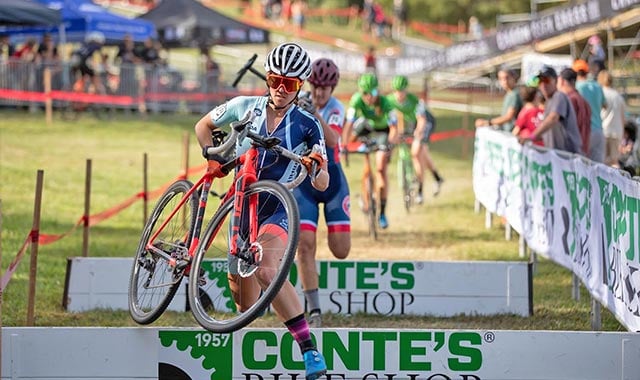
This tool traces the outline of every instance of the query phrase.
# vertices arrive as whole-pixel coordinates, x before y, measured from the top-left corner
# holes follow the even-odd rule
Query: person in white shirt
[[[605,159],[604,163],[611,166],[618,166],[619,156],[618,145],[619,147],[623,133],[623,129],[625,122],[625,101],[621,94],[611,87],[612,83],[612,78],[610,74],[607,70],[603,70],[598,73],[597,81],[602,86],[606,103],[606,107],[601,110],[602,125],[605,138]]]

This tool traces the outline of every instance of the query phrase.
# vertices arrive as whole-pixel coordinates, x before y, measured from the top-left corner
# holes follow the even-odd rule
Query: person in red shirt
[[[575,85],[577,78],[577,74],[572,68],[566,68],[562,70],[558,79],[558,90],[566,94],[569,98],[575,112],[578,126],[582,141],[582,150],[584,155],[588,156],[589,153],[591,128],[591,108],[588,103],[580,94],[576,89]]]
[[[524,138],[529,138],[537,127],[542,119],[544,110],[540,105],[542,98],[538,91],[537,87],[524,86],[520,88],[520,97],[525,103],[518,114],[512,131],[513,135]],[[532,141],[534,145],[544,146],[543,140],[540,137]]]

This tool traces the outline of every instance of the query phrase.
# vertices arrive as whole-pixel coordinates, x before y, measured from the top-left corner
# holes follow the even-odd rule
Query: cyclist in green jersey
[[[412,161],[418,182],[418,193],[416,197],[416,202],[420,205],[423,201],[423,186],[425,169],[429,169],[432,174],[436,182],[434,197],[439,194],[441,186],[444,181],[437,170],[430,154],[428,144],[435,127],[435,119],[426,108],[424,101],[414,94],[408,92],[407,89],[409,84],[407,76],[399,75],[392,78],[392,84],[393,92],[386,97],[393,105],[397,111],[398,127],[399,133],[408,136],[414,136],[411,148]]]
[[[388,221],[385,213],[388,189],[387,169],[390,155],[389,144],[397,144],[397,137],[396,120],[394,108],[387,98],[379,93],[377,77],[371,73],[365,73],[358,80],[359,91],[351,97],[346,115],[346,120],[343,130],[343,142],[355,142],[358,138],[366,135],[377,142],[377,150],[375,158],[376,170],[376,182],[380,203],[380,213],[378,221],[380,227],[384,229],[388,227]]]

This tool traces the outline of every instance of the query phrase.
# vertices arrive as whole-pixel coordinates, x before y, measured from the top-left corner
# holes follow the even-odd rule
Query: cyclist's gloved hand
[[[204,146],[202,149],[202,154],[204,158],[208,160],[212,160],[216,161],[220,163],[224,163],[227,161],[224,157],[219,154],[208,154],[208,149],[213,147],[215,146],[207,145],[209,146]]]
[[[306,168],[309,176],[315,178],[320,172],[323,164],[325,160],[321,152],[321,148],[316,144],[313,148],[311,152],[306,156],[302,157],[302,163]]]
[[[303,95],[298,98],[298,106],[302,108],[306,111],[313,115],[316,111],[316,107],[314,105],[312,101],[309,93]]]

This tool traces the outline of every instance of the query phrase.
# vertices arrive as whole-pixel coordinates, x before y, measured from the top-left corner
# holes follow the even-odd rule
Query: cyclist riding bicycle
[[[397,143],[397,123],[393,106],[386,97],[379,94],[377,77],[371,73],[364,73],[358,80],[359,91],[351,97],[343,131],[343,141],[352,142],[363,136],[367,136],[376,141],[378,147],[375,158],[376,168],[376,182],[380,203],[380,213],[378,221],[379,226],[385,230],[388,226],[388,221],[385,214],[388,190],[388,182],[387,169],[390,155],[389,144]]]
[[[323,130],[316,119],[295,104],[302,86],[311,73],[311,61],[306,51],[299,45],[292,43],[283,43],[274,48],[266,57],[265,67],[268,96],[238,96],[215,108],[196,123],[195,130],[199,145],[204,148],[213,145],[212,131],[227,128],[231,122],[242,119],[247,111],[253,112],[255,119],[251,127],[253,131],[261,135],[279,138],[281,146],[300,154],[312,149],[304,161],[311,177],[310,183],[316,190],[324,191],[329,183]],[[272,307],[300,347],[304,360],[307,380],[315,380],[326,373],[326,364],[311,338],[309,328],[302,305],[292,284],[287,280],[272,302]],[[237,272],[236,265],[229,265],[228,279],[238,310],[245,310],[259,297],[261,288],[266,288],[274,274],[264,269],[272,267],[271,263],[280,259],[279,255],[265,254],[260,267],[254,276],[243,278]],[[284,251],[286,242],[273,238],[292,228],[281,221],[285,211],[277,209],[259,214],[259,239],[265,252]],[[274,161],[273,153],[260,149],[258,160],[261,168],[258,174],[259,179],[270,179],[287,183],[297,175],[297,165],[287,160]],[[245,139],[236,146],[237,154],[246,152],[251,140]],[[311,172],[317,165],[317,172]]]
[[[105,35],[101,32],[95,31],[87,34],[85,38],[85,43],[78,49],[72,52],[70,62],[71,60],[72,79],[73,83],[83,83],[85,79],[89,79],[90,83],[94,86],[96,93],[105,94],[106,90],[100,76],[98,76],[89,60],[93,58],[95,52],[99,52],[102,48],[105,42]],[[77,89],[81,91],[85,89]]]
[[[424,101],[414,94],[408,92],[407,89],[409,84],[408,77],[401,75],[397,75],[392,80],[392,84],[393,92],[386,96],[398,112],[398,124],[399,132],[406,136],[413,136],[413,141],[411,147],[411,153],[413,165],[418,182],[418,193],[415,199],[418,204],[423,203],[423,186],[425,169],[429,169],[435,179],[436,185],[433,195],[435,196],[439,194],[441,186],[444,181],[438,172],[429,151],[428,143],[435,128],[435,119],[426,107]]]
[[[318,276],[316,268],[316,235],[319,216],[319,204],[324,202],[324,217],[328,231],[328,245],[335,258],[344,259],[348,256],[351,247],[349,201],[349,188],[339,160],[339,144],[345,117],[344,106],[332,94],[339,81],[339,69],[331,59],[321,58],[313,62],[311,75],[308,80],[311,86],[311,92],[307,96],[299,98],[298,104],[317,118],[322,127],[326,141],[329,174],[331,179],[329,187],[323,192],[314,189],[308,179],[293,191],[299,206],[301,221],[301,229],[298,247],[298,268],[309,312],[308,322],[315,327],[321,327],[321,311],[318,290]]]

